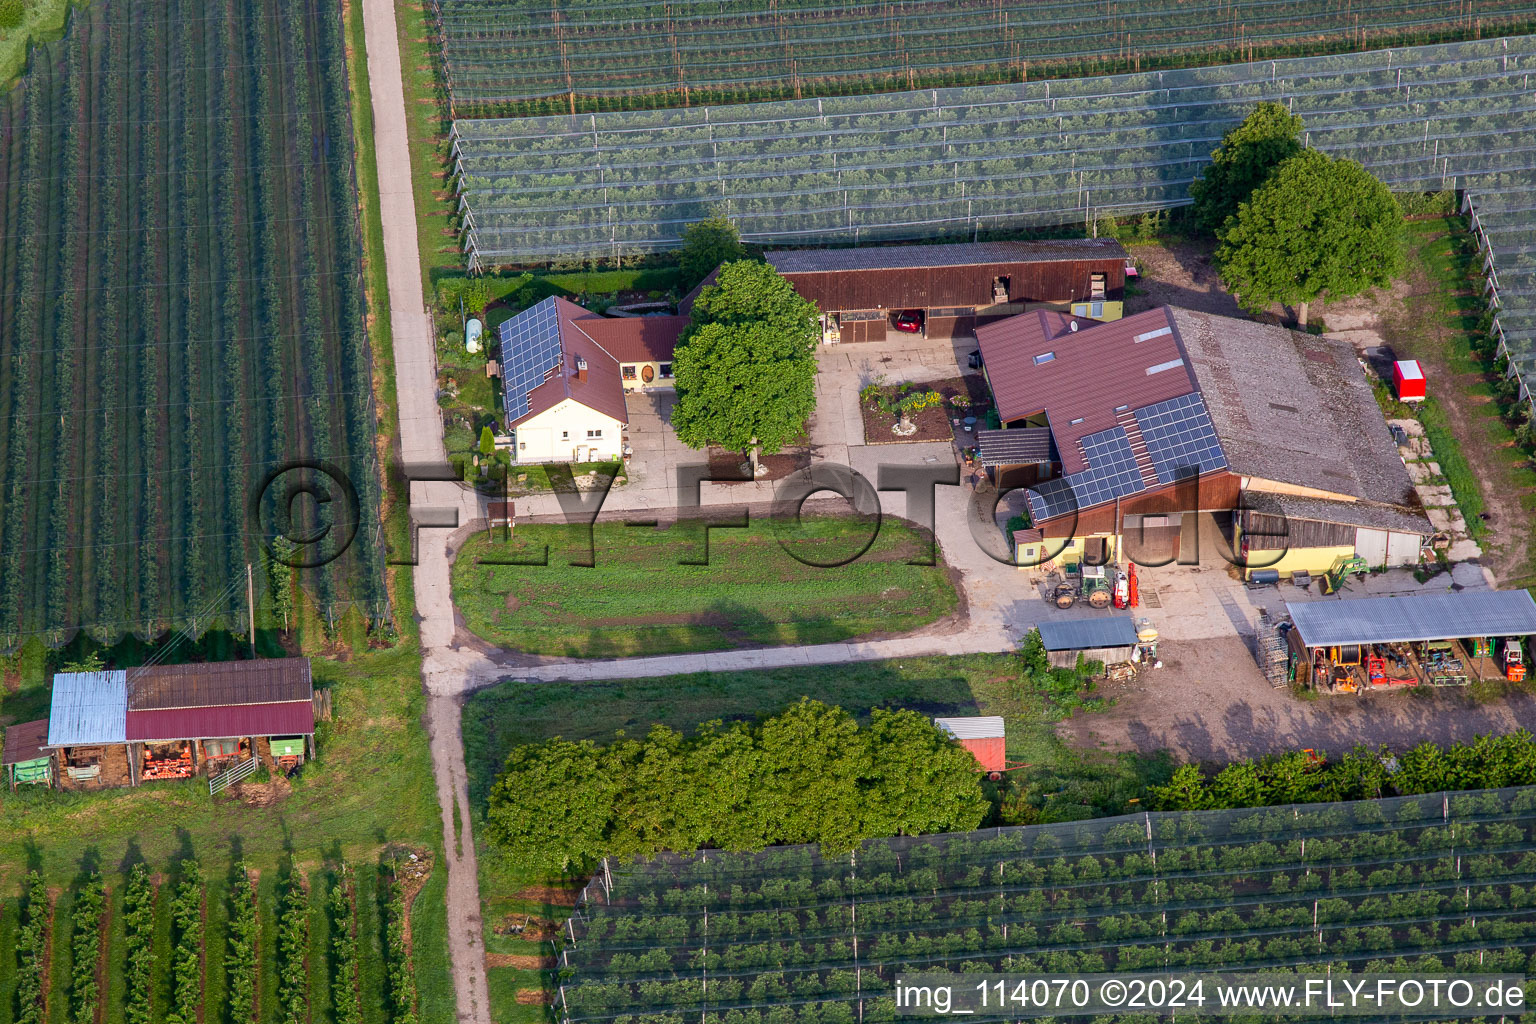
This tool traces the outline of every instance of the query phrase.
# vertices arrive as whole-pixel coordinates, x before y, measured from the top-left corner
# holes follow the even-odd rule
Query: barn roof
[[[155,666],[128,670],[127,705],[130,712],[184,708],[226,707],[296,701],[310,702],[313,692],[310,663],[307,657]]]
[[[1124,260],[1127,254],[1122,245],[1113,239],[1061,239],[1057,240],[911,245],[867,246],[858,248],[776,251],[765,253],[766,260],[782,274],[844,272],[1087,260]]]
[[[119,744],[125,742],[126,688],[126,673],[120,670],[95,672],[56,673],[53,682],[47,740],[49,746]]]
[[[1435,531],[1422,509],[1365,501],[1343,501],[1292,495],[1265,493],[1262,502],[1255,501],[1253,511],[1261,514],[1280,515],[1289,520],[1305,520],[1358,526],[1372,529],[1429,536]]]
[[[1289,330],[1279,326],[1168,307],[1233,473],[1388,504],[1414,506],[1417,501],[1412,483],[1352,345],[1344,341]]]
[[[48,756],[47,744],[49,721],[45,719],[30,722],[13,724],[6,727],[5,732],[3,751],[0,755],[0,765],[10,765],[40,759]]]
[[[1364,643],[1396,643],[1492,636],[1524,636],[1536,634],[1536,602],[1526,590],[1502,591],[1465,591],[1436,594],[1331,600],[1287,604],[1287,609],[1304,644],[1309,647]]]
[[[267,736],[309,735],[315,731],[312,700],[159,710],[127,711],[126,737],[129,742]]]
[[[1135,646],[1137,642],[1137,632],[1132,618],[1128,616],[1115,616],[1040,622],[1038,628],[1047,651],[1072,651]]]

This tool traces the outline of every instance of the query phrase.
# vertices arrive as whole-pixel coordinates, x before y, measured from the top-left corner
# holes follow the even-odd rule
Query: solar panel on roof
[[[503,324],[500,329],[502,364],[507,415],[509,422],[527,414],[529,407],[528,393],[542,381],[552,368],[558,365],[561,355],[558,308],[555,297],[549,297]]]
[[[1180,478],[1226,468],[1227,462],[1202,397],[1198,394],[1189,394],[1137,409],[1134,414],[1159,481],[1167,485]]]
[[[1029,493],[1031,512],[1036,520],[1051,518],[1114,500],[1144,490],[1144,483],[1129,441],[1122,427],[1113,428],[1083,437],[1079,442],[1089,469],[1043,483]]]

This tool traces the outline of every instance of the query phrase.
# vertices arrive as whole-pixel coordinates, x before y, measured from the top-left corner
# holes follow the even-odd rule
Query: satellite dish
[[[1078,321],[1074,320],[1069,323],[1069,329],[1071,332],[1075,332],[1079,330],[1079,326]]]

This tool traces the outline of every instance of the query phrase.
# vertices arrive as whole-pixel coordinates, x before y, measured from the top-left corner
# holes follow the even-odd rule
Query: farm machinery
[[[1065,578],[1055,584],[1052,593],[1052,598],[1057,607],[1064,609],[1072,607],[1079,599],[1086,601],[1092,608],[1101,609],[1109,607],[1113,599],[1113,586],[1104,566],[1084,566],[1075,568],[1068,565]]]
[[[1342,588],[1349,576],[1353,575],[1362,580],[1371,567],[1364,558],[1357,556],[1344,556],[1340,555],[1323,577],[1323,593],[1327,595],[1335,593]]]

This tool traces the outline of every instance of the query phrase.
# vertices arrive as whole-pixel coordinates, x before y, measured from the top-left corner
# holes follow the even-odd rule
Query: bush
[[[94,874],[80,888],[73,905],[72,980],[71,1020],[76,1024],[95,1024],[100,995],[96,972],[100,957],[101,919],[104,902],[103,882],[99,874]]]
[[[172,957],[172,997],[170,1009],[165,1018],[166,1024],[197,1024],[202,1000],[202,951],[203,885],[197,861],[188,859],[180,862],[181,878],[171,907],[175,942]]]
[[[155,956],[153,949],[153,916],[154,890],[147,867],[142,863],[134,866],[130,874],[124,898],[124,918],[126,935],[124,965],[127,985],[124,1012],[126,1024],[149,1024],[152,1017],[151,989]]]
[[[42,1024],[46,1017],[43,974],[49,924],[51,916],[50,899],[41,875],[35,870],[27,875],[21,925],[17,931],[16,943],[19,960],[16,983],[17,1014],[14,1019],[15,1024]]]
[[[0,29],[11,29],[21,26],[25,16],[25,8],[23,0],[0,0]]]
[[[327,900],[331,920],[333,960],[332,996],[335,1024],[361,1024],[361,1014],[356,986],[357,965],[356,958],[356,941],[353,931],[353,904],[346,875],[342,874],[333,884]]]
[[[284,1024],[304,1024],[307,1020],[307,983],[306,954],[309,939],[307,893],[298,877],[294,875],[289,878],[282,901],[278,930],[278,1019]]]
[[[387,910],[386,956],[390,1018],[392,1024],[417,1024],[415,983],[406,943],[406,911],[404,895],[397,881],[392,879],[390,885],[391,894]]]
[[[254,1015],[257,972],[256,949],[258,922],[255,896],[249,873],[244,864],[240,863],[234,868],[229,896],[229,923],[225,961],[227,979],[227,1024],[249,1024]]]

